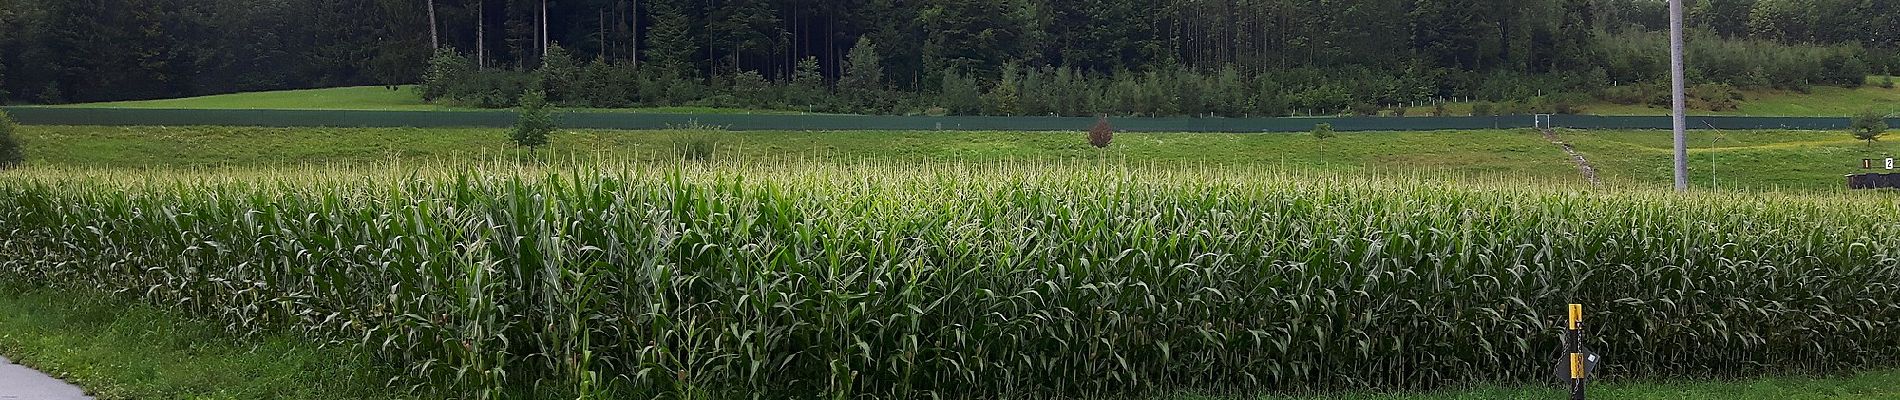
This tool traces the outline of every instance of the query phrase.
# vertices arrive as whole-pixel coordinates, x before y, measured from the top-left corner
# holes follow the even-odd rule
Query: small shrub
[[[0,170],[8,169],[19,166],[25,161],[24,151],[16,137],[17,125],[8,115],[0,110]]]
[[[1353,115],[1362,116],[1377,116],[1381,110],[1380,106],[1369,103],[1356,103],[1350,107]]]
[[[1886,89],[1895,89],[1895,84],[1892,76],[1883,77],[1879,87]]]
[[[1405,117],[1408,111],[1405,106],[1401,105],[1397,105],[1393,107],[1391,115],[1394,117]]]
[[[1473,103],[1471,115],[1474,116],[1492,116],[1494,113],[1494,104],[1486,102]]]
[[[1870,146],[1882,136],[1889,127],[1884,119],[1885,115],[1870,110],[1862,113],[1851,120],[1850,131],[1855,138],[1866,141]]]
[[[1102,115],[1090,130],[1088,135],[1089,143],[1096,148],[1106,148],[1111,144],[1113,136],[1113,130],[1108,121],[1106,115]]]
[[[1615,104],[1624,105],[1630,105],[1643,104],[1648,102],[1654,98],[1654,91],[1647,86],[1640,86],[1626,85],[1624,86],[1616,86],[1605,88],[1600,90],[1597,97],[1602,100]]]
[[[444,99],[451,95],[451,89],[455,87],[458,81],[468,79],[468,74],[473,68],[472,63],[465,57],[458,53],[452,48],[445,47],[437,50],[431,59],[419,87],[420,94],[424,101],[431,102]]]
[[[1586,95],[1571,93],[1553,95],[1548,99],[1548,103],[1553,113],[1571,115],[1583,113],[1583,105],[1587,103],[1589,99]]]
[[[715,156],[719,140],[714,135],[706,134],[694,134],[690,138],[680,141],[677,146],[684,160],[700,162],[712,160]]]
[[[532,88],[522,93],[519,116],[509,137],[516,145],[533,149],[546,145],[554,128],[553,122],[548,110],[545,95],[542,90]]]
[[[1312,131],[1313,137],[1320,139],[1327,139],[1336,136],[1335,128],[1329,123],[1320,123],[1315,125]]]
[[[1441,101],[1436,101],[1431,115],[1435,117],[1444,117],[1449,115],[1449,112],[1445,103]]]

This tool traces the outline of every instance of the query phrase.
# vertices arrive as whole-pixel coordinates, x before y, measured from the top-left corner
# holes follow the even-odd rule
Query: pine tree
[[[688,78],[694,75],[694,69],[690,67],[691,63],[697,50],[695,42],[688,37],[691,22],[679,3],[683,0],[655,0],[648,5],[653,23],[647,32],[647,51],[648,59],[645,65],[650,71],[656,71],[662,76],[670,78]]]
[[[936,70],[956,70],[982,81],[988,81],[996,76],[1004,63],[1021,54],[1019,41],[1024,24],[1018,20],[1019,14],[1010,8],[1010,2],[1003,0],[935,0],[923,14],[921,20],[930,34],[924,47],[925,62]]]

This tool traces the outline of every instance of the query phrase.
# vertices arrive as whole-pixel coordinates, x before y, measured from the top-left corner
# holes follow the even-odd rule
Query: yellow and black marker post
[[[1568,322],[1566,329],[1565,349],[1568,354],[1570,375],[1570,399],[1575,400],[1585,400],[1585,377],[1586,372],[1584,354],[1581,343],[1583,339],[1582,304],[1568,304]]]

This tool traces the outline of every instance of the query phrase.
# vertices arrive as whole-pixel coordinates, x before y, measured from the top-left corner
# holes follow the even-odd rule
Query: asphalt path
[[[4,357],[0,357],[0,400],[93,400],[82,389],[38,371],[13,363]]]

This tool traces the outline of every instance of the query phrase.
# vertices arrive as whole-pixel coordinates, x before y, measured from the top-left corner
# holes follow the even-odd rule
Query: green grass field
[[[286,109],[309,110],[458,110],[465,109],[424,103],[414,91],[414,86],[403,86],[397,91],[378,86],[366,86],[231,94],[189,98],[63,105],[58,107],[164,108],[175,109]],[[1695,115],[1801,116],[1848,116],[1871,110],[1900,114],[1900,88],[1882,88],[1876,85],[1881,77],[1869,77],[1869,85],[1852,89],[1818,85],[1808,93],[1774,90],[1744,91],[1746,99],[1738,110],[1723,112],[1695,111]],[[739,109],[704,107],[654,107],[623,109],[579,109],[589,111],[688,114],[804,114],[796,111]],[[1665,115],[1669,112],[1666,108],[1598,102],[1583,106],[1584,113],[1596,115]],[[1452,115],[1469,115],[1471,103],[1452,103],[1446,107]],[[1414,107],[1407,110],[1409,116],[1426,116],[1432,112],[1432,107]]]
[[[423,102],[412,85],[404,85],[395,90],[380,86],[368,86],[242,93],[187,98],[59,105],[53,107],[94,108],[189,109],[261,109],[284,110],[375,110],[400,111],[476,110],[474,108],[442,106]],[[617,109],[578,108],[574,110],[610,112],[683,114],[754,114],[783,115],[806,114],[798,111],[736,109],[728,108],[676,106]]]
[[[114,295],[84,290],[66,291],[0,283],[0,354],[83,387],[97,399],[196,399],[215,400],[385,398],[390,391],[383,383],[392,376],[360,354],[338,348],[322,348],[311,342],[283,334],[241,338],[227,334],[221,324],[191,318],[160,308],[120,299]]]
[[[685,144],[702,137],[715,142],[715,158],[766,159],[929,161],[1074,160],[1108,157],[1124,163],[1194,163],[1210,165],[1262,165],[1322,171],[1368,171],[1390,174],[1423,174],[1549,182],[1579,182],[1576,167],[1560,150],[1529,130],[1410,132],[1354,132],[1323,140],[1300,134],[1122,133],[1108,152],[1087,147],[1080,132],[727,132],[670,130],[666,131],[566,131],[557,134],[543,156],[556,159],[679,160]],[[32,164],[112,168],[251,166],[384,163],[395,160],[414,163],[464,163],[516,158],[518,154],[500,129],[156,127],[27,126],[20,130]],[[1842,175],[1858,172],[1860,158],[1884,158],[1900,151],[1900,145],[1885,141],[1869,146],[1841,132],[1793,131],[1692,131],[1691,181],[1699,187],[1766,189],[1832,190],[1843,185]],[[1606,183],[1657,186],[1669,182],[1670,135],[1663,131],[1565,131],[1561,134],[1597,166]]]
[[[1741,102],[1737,110],[1720,112],[1694,111],[1693,115],[1750,116],[1845,116],[1856,115],[1870,110],[1890,115],[1900,113],[1900,88],[1890,89],[1871,85],[1853,89],[1829,86],[1816,86],[1808,93],[1777,90],[1744,92],[1745,100]],[[1669,113],[1669,109],[1638,105],[1621,105],[1606,103],[1597,103],[1585,106],[1585,113],[1600,115],[1665,115]]]
[[[148,108],[155,109],[287,109],[310,110],[447,110],[451,108],[423,103],[413,86],[403,86],[398,91],[379,86],[363,86],[316,89],[241,93],[187,98],[62,105],[58,107]]]

